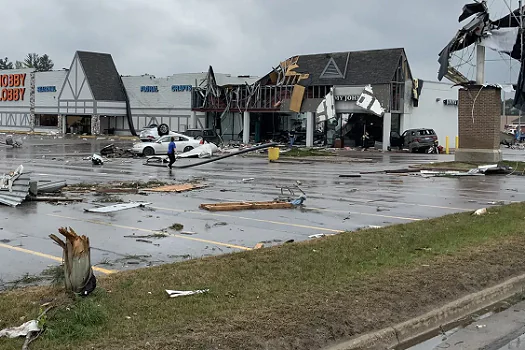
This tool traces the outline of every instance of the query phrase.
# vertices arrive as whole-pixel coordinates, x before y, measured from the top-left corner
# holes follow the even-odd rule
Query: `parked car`
[[[183,134],[194,138],[199,140],[202,139],[206,142],[211,143],[213,143],[217,145],[220,141],[219,137],[214,129],[187,129]]]
[[[411,129],[407,130],[401,135],[395,132],[391,132],[390,141],[391,148],[396,147],[400,149],[409,149],[410,152],[425,152],[429,150],[438,141],[438,137],[433,129],[425,128],[418,129]]]
[[[168,150],[168,146],[171,140],[171,136],[175,138],[176,150],[177,153],[187,152],[192,150],[197,147],[201,146],[200,141],[188,136],[172,132],[170,135],[161,136],[159,139],[153,142],[150,141],[146,142],[139,142],[134,144],[131,150],[131,152],[135,154],[147,156],[160,155],[166,155]]]
[[[139,136],[140,140],[146,142],[150,142],[156,140],[161,136],[167,135],[171,133],[167,124],[161,124],[159,125],[155,124],[151,124],[147,126],[139,133]]]

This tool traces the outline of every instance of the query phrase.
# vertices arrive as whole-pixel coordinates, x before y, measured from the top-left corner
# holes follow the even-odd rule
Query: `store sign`
[[[40,86],[36,88],[39,93],[52,92],[57,92],[56,87],[57,86]]]
[[[360,95],[341,95],[337,96],[334,96],[335,101],[358,101],[360,97]]]
[[[0,89],[1,87],[0,96],[0,101],[23,101],[26,89],[24,88],[25,84],[26,74],[4,74],[0,75]]]
[[[141,86],[140,89],[141,92],[159,92],[158,87],[159,86]]]
[[[173,92],[182,92],[186,91],[191,92],[192,90],[192,86],[190,85],[172,85],[172,87],[171,87]]]
[[[444,99],[446,100],[443,100],[444,105],[450,105],[457,106],[458,104],[458,100],[448,99]]]

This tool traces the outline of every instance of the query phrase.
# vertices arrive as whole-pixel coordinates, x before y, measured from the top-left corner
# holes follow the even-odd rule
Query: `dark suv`
[[[206,141],[210,143],[218,144],[220,140],[218,136],[215,131],[216,130],[210,129],[188,129],[182,134],[192,137],[196,139],[204,139],[204,141]]]
[[[420,129],[410,129],[405,131],[401,136],[395,132],[391,132],[391,140],[390,138],[391,147],[399,147],[400,149],[405,148],[410,150],[410,152],[423,152],[428,150],[433,145],[438,142],[438,138],[434,130],[426,128],[422,128]]]

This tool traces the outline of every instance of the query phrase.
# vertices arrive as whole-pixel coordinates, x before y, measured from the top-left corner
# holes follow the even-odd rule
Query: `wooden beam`
[[[211,211],[232,211],[245,210],[268,209],[290,209],[294,207],[294,205],[290,203],[284,202],[268,201],[270,202],[229,202],[210,204],[201,204],[199,208]]]

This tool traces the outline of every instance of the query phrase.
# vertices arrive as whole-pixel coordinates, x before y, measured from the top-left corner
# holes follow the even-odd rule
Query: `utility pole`
[[[523,66],[522,62],[524,58],[523,55],[524,42],[523,37],[523,2],[524,1],[520,0],[518,1],[519,5],[519,15],[520,13],[519,22],[520,26],[519,30],[520,42],[520,65]],[[519,109],[518,130],[519,134],[519,140],[517,141],[521,142],[521,125],[522,111],[522,107],[521,105]],[[520,76],[517,82],[521,81],[522,77]],[[521,67],[520,69],[520,74],[523,74]]]
[[[485,46],[481,45],[478,43],[476,46],[476,83],[479,85],[483,85],[485,82],[485,63],[486,51]],[[486,8],[486,0],[483,0],[483,4],[484,4]]]

